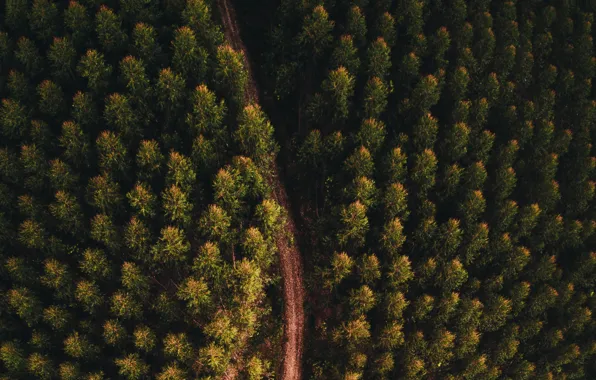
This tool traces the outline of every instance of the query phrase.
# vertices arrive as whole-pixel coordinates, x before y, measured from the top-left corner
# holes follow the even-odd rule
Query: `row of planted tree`
[[[271,313],[277,286],[275,238],[283,211],[270,197],[269,169],[276,152],[272,127],[258,105],[248,104],[244,95],[247,79],[242,54],[226,45],[210,1],[84,1],[18,0],[0,2],[0,293],[0,379],[146,379],[218,378],[228,370],[254,380],[273,375],[282,324]]]
[[[423,379],[584,379],[596,376],[596,297],[595,174],[594,144],[596,115],[592,82],[596,66],[593,48],[594,2],[454,0],[308,1],[285,0],[279,4],[265,53],[267,90],[278,98],[284,123],[293,135],[289,172],[305,225],[310,227],[306,259],[313,318],[305,368],[313,378],[346,379]]]

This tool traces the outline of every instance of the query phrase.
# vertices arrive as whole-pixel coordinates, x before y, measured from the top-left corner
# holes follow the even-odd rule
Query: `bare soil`
[[[273,189],[273,197],[286,211],[285,225],[276,236],[276,243],[280,256],[280,264],[283,286],[284,308],[284,329],[283,362],[281,380],[300,380],[301,376],[305,318],[304,313],[304,292],[301,256],[297,246],[295,238],[298,234],[285,188],[280,179],[279,170],[276,164],[269,179]],[[217,4],[223,21],[225,38],[235,50],[243,52],[246,67],[249,74],[249,79],[246,94],[248,102],[259,103],[258,88],[251,67],[247,50],[241,39],[234,8],[229,0],[218,0]],[[237,373],[237,369],[229,368],[223,379],[233,379]]]

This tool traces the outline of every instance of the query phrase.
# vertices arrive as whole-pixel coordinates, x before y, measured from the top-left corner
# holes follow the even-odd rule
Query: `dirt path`
[[[301,380],[304,328],[304,294],[302,274],[301,257],[294,238],[298,233],[291,212],[290,206],[285,188],[281,182],[279,174],[279,169],[276,164],[269,182],[272,183],[274,199],[286,210],[286,224],[277,235],[276,242],[279,253],[283,285],[284,303],[284,335],[282,380]],[[247,92],[248,102],[259,103],[258,89],[248,57],[247,49],[241,39],[234,8],[228,0],[218,0],[217,2],[224,26],[224,32],[227,40],[235,50],[243,51],[245,63],[249,74],[249,81]],[[231,369],[226,374],[225,379],[234,379],[236,370]]]

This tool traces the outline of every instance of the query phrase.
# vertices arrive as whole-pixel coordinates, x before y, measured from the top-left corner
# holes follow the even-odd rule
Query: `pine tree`
[[[89,88],[96,93],[102,93],[108,85],[108,79],[112,72],[112,67],[105,62],[104,55],[90,48],[82,58],[81,58],[77,67],[78,72],[82,77],[87,79]]]
[[[358,49],[354,45],[353,37],[350,35],[342,35],[337,41],[331,55],[330,68],[337,69],[344,66],[351,75],[357,75],[360,65],[360,59],[358,56]]]
[[[329,107],[334,110],[332,117],[334,121],[339,121],[347,118],[349,113],[350,99],[352,96],[354,91],[355,79],[342,65],[335,70],[329,72],[329,77],[322,83],[322,88],[326,95]]]
[[[222,45],[217,48],[216,58],[215,79],[218,90],[231,102],[238,105],[242,105],[245,96],[245,92],[248,82],[248,75],[244,63],[244,53],[235,51],[230,45]]]
[[[67,31],[69,31],[72,37],[73,43],[75,47],[80,47],[88,45],[88,38],[93,28],[93,23],[85,6],[75,1],[71,1],[64,12],[64,23]]]
[[[95,17],[95,29],[100,43],[104,51],[109,52],[119,51],[123,48],[127,41],[127,35],[123,30],[121,21],[118,15],[113,12],[113,10],[104,5],[101,5]]]
[[[305,19],[302,28],[302,30],[298,38],[299,42],[303,45],[310,51],[311,55],[314,59],[320,57],[332,41],[331,33],[334,27],[334,23],[331,19],[330,21],[328,13],[322,5],[317,5]]]
[[[273,127],[266,117],[264,113],[258,105],[249,104],[245,107],[239,116],[238,127],[234,135],[235,139],[238,143],[243,153],[247,155],[251,158],[259,165],[266,167],[270,164],[271,160],[276,152],[277,148],[273,138]]]

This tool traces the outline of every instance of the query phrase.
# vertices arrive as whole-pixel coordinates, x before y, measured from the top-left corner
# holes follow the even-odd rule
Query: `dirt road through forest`
[[[286,211],[286,224],[277,235],[276,242],[280,257],[281,272],[283,285],[284,305],[284,334],[282,380],[301,380],[304,327],[304,292],[302,274],[301,257],[294,238],[298,233],[292,215],[286,191],[279,177],[279,169],[276,164],[269,180],[272,185],[274,198]],[[247,50],[241,39],[234,8],[229,0],[218,0],[217,2],[224,26],[224,32],[227,40],[235,50],[243,52],[246,66],[249,74],[249,81],[247,90],[248,102],[259,103],[258,90],[248,56]]]

